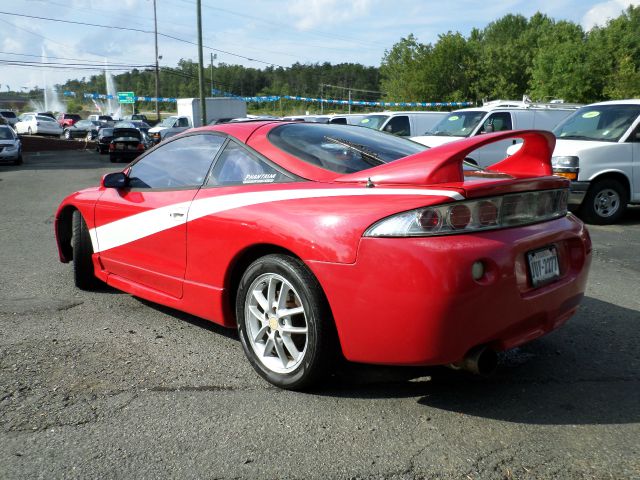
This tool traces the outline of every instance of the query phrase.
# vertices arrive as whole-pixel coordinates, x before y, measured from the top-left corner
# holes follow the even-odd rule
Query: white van
[[[460,109],[450,113],[426,133],[410,138],[414,141],[430,147],[434,147],[467,137],[486,133],[518,129],[531,129],[552,130],[557,124],[576,111],[578,106],[570,106],[561,103],[539,104],[524,102],[502,100],[488,103],[481,107]],[[505,158],[507,148],[518,141],[512,139],[500,142],[496,142],[472,152],[469,160],[483,167],[493,164]]]
[[[436,124],[449,114],[446,112],[424,111],[410,111],[408,112],[386,112],[374,113],[366,115],[360,121],[358,125],[394,134],[399,136],[412,137],[423,133],[431,129]]]
[[[578,212],[585,221],[596,224],[611,224],[619,220],[628,204],[640,204],[640,99],[601,102],[584,106],[567,118],[553,130],[557,140],[552,159],[554,173],[571,179],[570,203],[578,207]],[[514,149],[509,149],[509,153],[513,154]]]

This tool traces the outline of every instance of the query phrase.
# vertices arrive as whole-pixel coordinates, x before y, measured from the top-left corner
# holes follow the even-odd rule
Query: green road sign
[[[134,104],[135,102],[135,97],[134,92],[117,92],[118,99],[119,103],[124,104]]]

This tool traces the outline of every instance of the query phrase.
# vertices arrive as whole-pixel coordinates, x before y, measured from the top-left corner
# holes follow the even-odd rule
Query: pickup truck
[[[151,138],[156,144],[165,138],[187,130],[192,127],[190,118],[186,116],[171,116],[164,119],[161,123],[150,129],[148,133]]]
[[[57,121],[62,128],[69,127],[73,126],[77,121],[81,120],[81,116],[77,114],[60,113],[56,118]]]

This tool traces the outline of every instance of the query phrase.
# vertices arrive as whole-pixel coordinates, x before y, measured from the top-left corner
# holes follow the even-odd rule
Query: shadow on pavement
[[[585,298],[579,314],[559,331],[525,346],[502,355],[498,371],[490,378],[477,377],[443,368],[396,368],[350,365],[334,378],[327,390],[313,392],[317,395],[360,398],[391,398],[415,396],[419,398],[418,403],[427,407],[473,416],[526,424],[623,424],[640,422],[640,313],[592,298]]]

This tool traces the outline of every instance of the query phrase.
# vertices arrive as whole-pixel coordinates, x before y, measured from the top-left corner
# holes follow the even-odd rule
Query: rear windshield
[[[75,121],[81,120],[81,116],[77,114],[65,114],[65,118],[68,119],[77,120]]]
[[[566,139],[617,142],[621,138],[640,114],[640,105],[626,104],[616,105],[598,105],[582,107],[559,124],[553,131],[557,138]]]
[[[139,130],[130,128],[119,129],[117,128],[113,130],[113,134],[114,138],[119,138],[130,137],[139,139],[141,138],[141,134]]]
[[[327,170],[339,173],[353,173],[424,151],[427,147],[411,141],[390,134],[363,129],[357,126],[311,123],[292,123],[276,127],[269,133],[268,138],[275,146],[292,155],[304,161]]]
[[[99,132],[100,135],[105,137],[114,135],[113,134],[113,129],[111,128],[102,128]]]
[[[55,119],[52,118],[47,116],[42,116],[38,115],[40,116],[36,116],[36,119],[37,121],[52,122],[56,123]]]
[[[14,112],[10,111],[0,111],[0,115],[1,115],[6,118],[16,118],[16,114]]]

